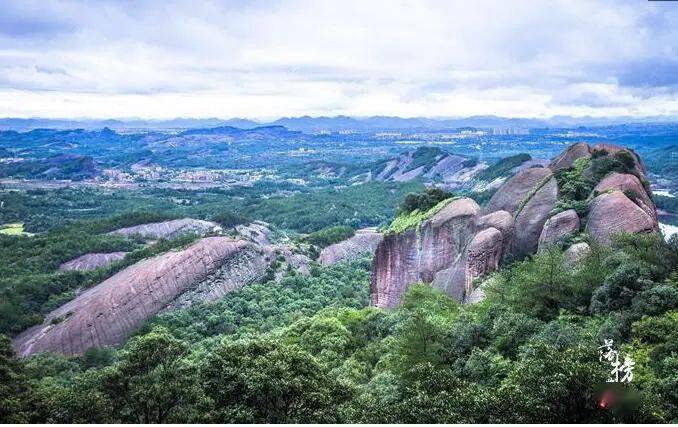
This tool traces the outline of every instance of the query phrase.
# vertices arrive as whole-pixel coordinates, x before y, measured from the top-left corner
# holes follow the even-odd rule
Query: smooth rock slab
[[[554,207],[558,196],[558,190],[555,178],[551,177],[529,200],[521,210],[516,217],[515,230],[515,237],[514,256],[519,259],[536,252],[543,227],[551,211]]]
[[[642,209],[627,197],[620,191],[615,191],[599,195],[589,204],[589,212],[585,231],[589,233],[603,243],[609,244],[613,235],[620,232],[628,232],[633,233],[650,232],[656,230],[656,222]]]
[[[224,237],[203,238],[182,251],[172,251],[150,259],[144,260],[125,269],[90,289],[48,314],[42,324],[29,329],[15,338],[14,345],[19,355],[26,356],[43,350],[69,355],[81,354],[90,347],[110,346],[120,344],[147,318],[159,312],[183,293],[215,271],[230,257],[235,255],[249,244]]]
[[[85,271],[92,270],[109,265],[124,258],[126,253],[127,252],[113,252],[111,253],[92,253],[83,255],[67,262],[61,264],[59,268],[60,271]]]
[[[189,218],[179,219],[155,223],[151,223],[117,229],[107,234],[120,234],[128,237],[138,235],[145,239],[157,240],[162,238],[167,239],[171,239],[184,234],[191,233],[195,233],[199,235],[204,235],[208,232],[213,230],[219,225],[213,222]]]
[[[332,245],[325,247],[320,253],[318,261],[321,266],[331,266],[338,262],[356,259],[369,254],[374,254],[377,247],[383,238],[383,234],[373,229],[364,229],[356,231],[355,235],[350,238]]]
[[[568,235],[579,231],[580,225],[579,217],[575,210],[571,209],[559,213],[549,218],[544,225],[539,240],[538,246],[540,250],[556,243]]]
[[[655,220],[657,219],[656,207],[638,178],[634,175],[630,174],[624,174],[615,172],[603,178],[593,190],[597,194],[612,190],[617,190],[629,192],[635,194],[637,198],[633,201],[642,209]]]
[[[586,158],[591,157],[591,149],[588,144],[584,142],[580,142],[569,146],[558,156],[553,160],[549,166],[554,172],[564,169],[571,168],[576,160],[580,158]]]
[[[492,197],[485,208],[484,212],[489,213],[500,210],[508,211],[511,215],[516,215],[518,208],[534,189],[548,177],[552,175],[552,171],[548,168],[529,168],[518,173],[506,182]]]

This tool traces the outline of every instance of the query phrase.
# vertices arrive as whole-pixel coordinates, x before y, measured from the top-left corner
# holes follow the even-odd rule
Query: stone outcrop
[[[571,209],[559,213],[549,218],[544,225],[539,240],[539,249],[543,249],[556,243],[568,235],[578,232],[580,228],[580,220],[578,215],[575,210]]]
[[[431,283],[436,288],[461,301],[472,291],[471,286],[472,280],[498,267],[503,251],[503,236],[501,230],[486,224],[493,221],[500,224],[503,229],[510,230],[510,222],[498,215],[483,219],[483,228],[479,229],[480,208],[472,199],[462,198],[451,202],[440,211],[422,223],[418,228],[412,227],[401,233],[387,233],[377,248],[373,265],[371,302],[376,306],[390,308],[397,306],[402,295],[411,284],[420,282]]]
[[[594,189],[594,193],[598,194],[614,190],[618,190],[632,196],[631,199],[652,218],[657,221],[657,214],[655,206],[652,200],[640,181],[635,175],[629,174],[625,174],[614,172],[603,179]]]
[[[126,253],[124,252],[113,252],[111,253],[90,253],[61,264],[59,268],[60,271],[86,271],[110,265],[114,262],[123,259]]]
[[[202,236],[218,228],[217,224],[213,222],[189,218],[179,219],[154,223],[143,224],[135,226],[122,228],[113,231],[108,234],[118,234],[130,237],[138,235],[145,239],[151,240],[166,239],[171,239],[184,234],[195,233]]]
[[[586,158],[591,157],[591,148],[586,142],[580,142],[569,146],[558,156],[550,163],[549,168],[555,172],[572,167],[575,161],[580,158]]]
[[[332,245],[328,246],[321,251],[318,260],[319,264],[323,266],[330,266],[338,263],[336,262],[353,260],[366,255],[374,254],[378,245],[383,238],[383,234],[373,229],[362,229],[356,231],[355,235],[350,238]]]
[[[489,227],[476,234],[469,245],[466,263],[467,268],[466,277],[465,296],[468,297],[473,293],[472,279],[483,276],[486,272],[498,270],[502,255],[503,241],[502,233],[497,229],[493,227]]]
[[[564,253],[564,257],[568,265],[574,265],[587,255],[590,251],[590,246],[584,242],[572,244]]]
[[[614,233],[625,232],[638,233],[656,231],[658,227],[656,221],[622,192],[617,190],[604,193],[594,198],[589,205],[589,212],[586,227],[586,231],[603,243],[609,244]]]
[[[526,169],[518,173],[508,180],[492,197],[483,211],[487,213],[503,210],[515,216],[519,208],[536,190],[547,179],[553,175],[551,169],[538,167]]]
[[[514,256],[519,259],[536,252],[541,232],[546,221],[557,200],[558,194],[557,184],[555,178],[551,177],[545,184],[541,185],[532,196],[527,195],[527,201],[517,214],[515,222],[515,244],[513,252]]]
[[[159,256],[142,261],[121,271],[108,279],[80,294],[74,299],[48,314],[42,324],[29,329],[18,336],[14,342],[17,352],[24,356],[41,351],[51,351],[69,355],[80,354],[90,347],[109,346],[119,344],[147,318],[174,304],[185,294],[192,295],[201,300],[213,299],[256,278],[265,268],[251,243],[224,237],[211,237],[202,239],[182,251],[171,251]],[[222,280],[204,287],[205,280],[216,271]],[[237,262],[233,258],[243,255],[236,270],[228,270],[229,262]]]
[[[450,204],[432,218],[423,222],[419,228],[411,228],[401,233],[386,235],[376,250],[372,278],[372,305],[390,308],[399,304],[401,296],[412,283],[425,282],[461,301],[476,301],[482,298],[482,291],[474,287],[473,279],[499,268],[502,258],[520,259],[533,254],[539,249],[555,244],[571,233],[580,232],[582,222],[586,224],[585,231],[603,243],[609,243],[611,236],[619,232],[652,232],[658,229],[655,204],[637,176],[642,177],[644,172],[640,159],[632,150],[626,150],[634,156],[633,174],[611,173],[600,181],[591,195],[587,217],[581,219],[573,208],[551,216],[559,196],[558,184],[554,172],[572,167],[577,159],[599,157],[603,155],[617,156],[625,148],[607,144],[599,144],[592,148],[587,143],[578,143],[569,147],[546,167],[531,167],[519,171],[498,189],[480,215],[478,207],[468,199],[462,199]],[[569,263],[576,263],[590,249],[587,243],[577,243],[566,250],[565,256]],[[583,176],[596,177],[600,173],[596,168],[581,170]],[[600,168],[604,163],[597,162],[596,167]]]

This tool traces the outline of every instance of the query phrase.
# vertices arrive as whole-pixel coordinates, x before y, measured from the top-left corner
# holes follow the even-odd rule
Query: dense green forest
[[[398,309],[390,311],[368,307],[369,262],[365,260],[324,269],[314,268],[310,276],[289,275],[281,281],[249,286],[218,301],[160,315],[150,321],[120,349],[91,350],[79,358],[42,354],[22,360],[13,359],[8,338],[2,338],[0,357],[0,419],[9,422],[566,422],[674,422],[678,420],[678,335],[678,238],[666,243],[656,236],[622,235],[609,248],[596,246],[575,269],[568,265],[557,247],[507,267],[484,282],[487,298],[479,304],[462,306],[426,285],[412,286]],[[608,338],[637,362],[633,383],[623,388],[622,403],[615,410],[599,406],[601,389],[609,375],[609,366],[599,360],[598,347]]]

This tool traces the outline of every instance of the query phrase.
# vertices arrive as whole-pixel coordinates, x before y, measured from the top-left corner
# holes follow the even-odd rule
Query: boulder
[[[567,169],[572,167],[575,160],[582,158],[586,158],[591,157],[591,149],[588,144],[584,142],[580,142],[569,146],[549,164],[550,169],[556,172],[562,169]]]
[[[505,183],[492,197],[483,211],[487,213],[503,210],[515,216],[519,207],[530,194],[534,192],[536,187],[542,183],[550,176],[552,176],[552,171],[548,168],[538,168],[530,168],[519,172]]]
[[[487,228],[492,227],[497,229],[502,233],[503,249],[503,253],[506,254],[512,252],[512,244],[514,239],[515,229],[515,221],[511,214],[503,210],[499,210],[480,217],[477,223],[477,229],[481,231]]]
[[[518,260],[536,252],[543,227],[557,200],[558,192],[557,184],[555,178],[552,177],[534,193],[524,205],[516,217],[515,226],[515,240],[513,254]]]
[[[330,266],[342,261],[353,260],[368,255],[374,254],[378,245],[383,238],[383,234],[373,229],[364,229],[356,231],[355,235],[348,239],[326,247],[320,253],[318,261],[321,266]]]
[[[559,213],[549,218],[544,225],[539,240],[538,248],[543,249],[556,243],[563,238],[572,233],[578,232],[580,227],[580,222],[579,217],[575,210],[571,209]]]
[[[411,284],[419,282],[419,273],[418,266],[419,262],[418,239],[416,230],[410,228],[403,233],[385,235],[383,240],[378,245],[373,263],[371,282],[371,305],[384,308],[392,308],[399,305],[401,296]]]
[[[616,190],[604,193],[593,199],[589,206],[589,213],[587,218],[586,231],[603,243],[610,243],[612,235],[621,232],[629,232],[633,233],[650,232],[657,229],[657,222],[649,215],[620,191]]]
[[[194,233],[203,236],[219,226],[213,222],[189,218],[179,219],[154,223],[143,224],[135,226],[122,228],[113,231],[107,234],[119,234],[128,237],[138,235],[145,239],[154,240],[163,239],[171,239],[189,233]]]
[[[584,242],[579,242],[581,243],[576,243],[570,246],[564,253],[565,260],[567,264],[572,266],[577,264],[582,259],[590,252],[590,246]]]
[[[502,233],[496,228],[491,227],[477,233],[469,245],[466,264],[467,268],[467,278],[465,292],[465,296],[470,296],[473,290],[472,284],[473,279],[480,277],[491,271],[498,270],[502,254],[503,240]]]
[[[625,174],[614,172],[605,177],[594,189],[594,194],[598,194],[613,190],[617,190],[633,195],[632,200],[642,209],[656,221],[657,217],[656,208],[652,200],[638,178],[634,175],[630,174]]]
[[[27,330],[15,338],[14,345],[19,355],[25,356],[42,351],[48,351],[71,355],[81,354],[90,347],[112,346],[122,343],[144,320],[165,308],[183,294],[202,282],[223,265],[225,261],[250,247],[249,243],[224,237],[203,238],[182,251],[171,251],[156,257],[141,261],[123,270],[97,285],[85,291],[72,300],[46,315],[43,323]],[[243,280],[234,275],[233,281]]]
[[[106,266],[111,264],[124,258],[126,253],[124,252],[113,252],[111,253],[90,253],[61,264],[59,268],[60,271],[87,271]]]

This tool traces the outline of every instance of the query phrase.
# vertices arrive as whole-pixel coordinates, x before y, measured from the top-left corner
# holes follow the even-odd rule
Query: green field
[[[32,236],[32,233],[28,233],[24,231],[24,223],[7,223],[0,226],[0,234],[11,235],[19,235]]]

